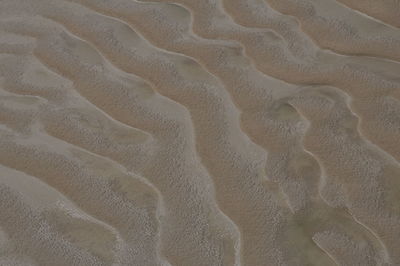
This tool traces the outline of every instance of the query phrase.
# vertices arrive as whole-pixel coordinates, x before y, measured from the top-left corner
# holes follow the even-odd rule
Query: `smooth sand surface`
[[[346,265],[351,266],[400,265],[400,0],[67,0],[0,0],[0,266],[73,266],[205,266]]]

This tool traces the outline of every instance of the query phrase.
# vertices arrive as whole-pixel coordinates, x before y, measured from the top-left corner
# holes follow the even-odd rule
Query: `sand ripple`
[[[0,7],[0,265],[138,265],[213,265],[400,265],[400,36],[399,23],[400,5],[399,1],[305,0],[39,0],[2,0]]]

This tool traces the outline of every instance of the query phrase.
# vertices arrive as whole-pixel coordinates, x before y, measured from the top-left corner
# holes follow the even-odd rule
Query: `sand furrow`
[[[111,226],[87,214],[66,198],[58,191],[44,183],[39,179],[5,167],[0,165],[2,172],[2,186],[6,187],[18,195],[18,201],[23,201],[26,209],[30,210],[33,216],[42,216],[52,228],[61,231],[63,236],[68,236],[66,240],[72,244],[84,249],[89,248],[94,253],[91,255],[98,256],[104,262],[110,261],[115,256],[123,256],[126,251],[125,243],[118,232]],[[88,226],[93,227],[93,230],[104,235],[103,239],[99,237],[99,245],[90,247],[80,240],[73,230],[85,230]],[[68,219],[75,219],[77,224],[81,226],[76,228],[68,227],[68,225],[63,228],[59,226],[60,222],[59,218]],[[18,237],[14,237],[8,241],[13,241],[15,245],[18,245]],[[113,244],[117,244],[119,249],[116,253],[113,250]],[[10,230],[17,231],[9,224],[5,226]],[[41,265],[47,265],[52,263],[47,261]],[[7,232],[8,236],[12,232]],[[106,250],[108,248],[111,250]]]
[[[348,0],[335,0],[347,6],[348,7],[363,13],[370,17],[372,17],[376,19],[396,27],[400,28],[400,19],[399,21],[400,13],[400,2],[397,0],[392,1],[390,0],[378,1],[380,2],[368,0],[364,1]]]
[[[62,113],[58,110],[53,108],[53,110],[42,110],[43,117],[44,121],[40,121],[44,123],[45,123],[46,126],[56,130],[61,128],[57,127],[57,122],[60,123],[60,120],[64,122],[66,122],[65,118],[62,117]],[[96,121],[89,121],[93,119],[94,115],[89,116],[89,118],[87,117],[87,113],[85,113],[86,117],[81,115],[82,116],[77,116],[79,115],[78,110],[76,107],[72,106],[67,109],[63,109],[66,111],[68,110],[70,113],[67,112],[67,115],[69,115],[65,117],[73,120],[71,121],[78,121],[86,123],[87,124],[81,124],[89,128],[98,128],[96,127],[100,124],[101,126],[101,121],[97,121],[97,125],[96,126]],[[117,135],[119,140],[119,141],[127,141],[131,142],[135,140],[135,138],[139,138],[137,139],[140,140],[140,135],[138,136],[134,136],[136,135],[131,133],[133,132],[127,132],[121,131],[121,125],[120,128],[115,128],[115,124],[113,129],[117,129],[117,132],[121,135]],[[7,82],[6,84],[8,88],[8,86],[12,86],[15,90],[19,90],[19,84],[13,84],[9,82]],[[129,185],[130,184],[125,181],[121,184],[125,186]],[[63,135],[69,131],[64,131],[61,135],[62,138],[66,135]],[[67,104],[69,99],[65,99],[64,97],[64,105],[66,102]],[[15,120],[23,122],[23,120],[19,118]],[[76,97],[74,100],[74,105],[76,105]],[[115,183],[115,186],[119,186],[119,183]],[[124,134],[128,134],[125,138],[125,140],[124,139]],[[25,121],[24,123],[26,127],[28,125]],[[21,118],[25,118],[27,117],[21,116]],[[97,145],[99,140],[97,137]],[[121,258],[122,262],[124,258]],[[122,264],[125,264],[129,262],[126,262]],[[58,120],[53,120],[55,119],[60,119]],[[14,96],[14,98],[17,98],[17,97]],[[23,98],[24,97],[19,97],[19,98]],[[79,132],[82,134],[82,131]],[[132,261],[132,258],[129,260]],[[9,96],[7,97],[11,97],[13,96]],[[76,110],[75,112],[72,110]],[[90,136],[88,137],[92,137],[94,136]],[[100,165],[102,164],[99,164],[96,166]],[[125,131],[127,131],[126,128]],[[143,186],[138,186],[141,187]],[[128,255],[131,256],[133,255]]]
[[[83,250],[79,249],[63,239],[60,235],[59,231],[53,229],[48,223],[44,222],[42,217],[33,211],[8,187],[1,185],[0,188],[2,217],[0,222],[2,227],[12,236],[12,241],[15,246],[19,246],[24,248],[24,253],[20,255],[16,254],[19,258],[22,255],[29,258],[39,265],[52,265],[52,261],[57,261],[59,265],[71,265],[75,264],[80,265],[105,265],[104,263]],[[17,226],[23,227],[27,230],[19,231]],[[50,249],[52,252],[45,252]]]
[[[219,74],[215,74],[215,72],[213,72],[215,75],[219,77],[225,81],[228,79],[226,77],[224,80],[224,76],[221,71],[227,71],[224,67],[220,68],[221,69]],[[300,202],[298,197],[295,201],[294,198],[292,202],[296,202],[297,204],[301,204],[302,200],[300,200]],[[236,82],[235,81],[240,83],[240,79],[231,78],[233,79],[232,83]],[[328,215],[324,220],[326,221],[330,219],[328,217],[334,217],[334,215],[330,214],[332,215]],[[293,193],[294,191],[292,191],[292,196],[293,195],[300,195],[302,194],[298,192],[300,191],[295,191],[296,192],[298,193]],[[280,170],[283,176],[284,176],[285,171],[281,168],[278,170]],[[271,170],[270,174],[271,173],[274,171],[275,171],[279,172],[275,169],[276,170]],[[274,167],[269,167],[269,169],[274,169]],[[314,205],[313,207],[314,209],[318,206]],[[270,134],[273,135],[280,135],[278,134]],[[208,64],[212,66],[212,64],[210,63]],[[298,156],[301,158],[302,156],[303,155]],[[253,104],[254,102],[255,98],[254,100],[253,98]],[[278,152],[276,151],[273,154]],[[322,205],[321,208],[324,208]],[[233,84],[232,87],[234,86]],[[273,165],[268,165],[271,166]],[[238,99],[237,97],[236,99]],[[277,178],[276,176],[275,178]]]
[[[395,77],[399,75],[397,63],[389,62],[378,62],[372,58],[354,57],[343,57],[328,53],[312,52],[303,50],[301,54],[293,54],[283,40],[271,32],[263,34],[241,28],[234,30],[227,30],[228,27],[220,27],[218,23],[211,24],[213,13],[217,12],[219,17],[221,12],[214,11],[219,9],[213,8],[214,4],[193,5],[190,1],[180,1],[194,12],[193,26],[196,33],[208,38],[234,39],[244,45],[246,54],[251,57],[257,68],[264,73],[291,83],[302,84],[325,84],[341,88],[351,95],[355,101],[353,110],[362,118],[370,121],[369,125],[361,123],[361,129],[367,138],[400,161],[398,145],[392,145],[382,140],[394,140],[391,130],[382,132],[380,122],[389,120],[390,116],[386,110],[382,110],[382,105],[373,104],[362,95],[366,88],[374,91],[370,97],[375,97],[374,102],[379,100],[375,94],[387,94],[397,90],[399,83]],[[386,75],[381,75],[380,68],[391,69]],[[381,138],[382,134],[387,134],[386,138]],[[392,133],[399,134],[397,130]],[[360,98],[364,98],[360,101],[356,101]],[[196,14],[201,14],[197,18]],[[161,40],[157,43],[161,44]]]
[[[308,52],[304,51],[304,47],[309,49],[314,45],[307,41],[290,27],[288,23],[285,23],[281,16],[272,13],[270,17],[268,14],[272,12],[261,5],[256,5],[256,2],[248,0],[248,5],[243,5],[246,3],[242,1],[230,1],[225,3],[225,7],[235,18],[239,19],[239,21],[247,26],[254,27],[265,27],[272,28],[293,43],[291,51],[295,53],[296,51],[304,55]],[[376,143],[380,149],[381,147],[388,152],[398,160],[400,158],[398,153],[397,146],[383,144],[383,139],[376,136],[381,133],[373,132],[378,129],[376,125],[365,128],[363,123],[361,130],[366,134],[365,137],[367,137]],[[368,108],[369,114],[366,113],[367,110],[360,112],[357,110],[357,115],[368,121],[372,120],[377,121],[387,120],[392,115],[383,115],[386,113],[377,111],[388,103],[374,104],[374,111],[371,111],[371,103],[369,103]],[[370,114],[374,113],[381,116],[379,118],[371,119]],[[351,61],[355,61],[357,57],[346,57]],[[243,8],[245,8],[245,15],[243,15]],[[313,50],[318,50],[318,47],[314,47]],[[242,10],[242,13],[237,12],[237,10]],[[368,62],[372,62],[376,63],[376,60]],[[383,133],[386,134],[391,133],[389,132],[391,131]],[[378,100],[379,101],[383,101],[386,99]],[[253,14],[257,12],[257,16]],[[391,101],[393,106],[394,101]],[[393,65],[394,68],[397,65]],[[353,97],[354,100],[355,95]]]
[[[362,139],[357,133],[357,126],[351,113],[346,107],[344,95],[328,93],[326,89],[319,92],[312,88],[308,93],[304,93],[297,99],[291,101],[299,112],[311,122],[310,127],[304,140],[305,148],[317,157],[326,174],[325,179],[320,192],[324,198],[331,206],[340,207],[346,207],[356,220],[374,233],[384,245],[383,259],[392,264],[397,264],[399,258],[396,252],[396,237],[387,233],[392,230],[397,231],[399,217],[397,213],[398,205],[391,206],[386,203],[396,195],[387,193],[383,198],[377,194],[371,195],[368,191],[385,190],[396,187],[398,176],[400,172],[400,168],[382,157],[366,143]],[[326,105],[324,112],[315,113],[315,109],[322,105]],[[344,142],[345,146],[338,144],[339,141]]]
[[[397,30],[384,24],[364,16],[348,8],[344,7],[336,1],[327,0],[319,1],[310,0],[304,1],[287,0],[289,1],[265,0],[271,7],[283,14],[294,16],[300,22],[302,30],[314,39],[320,46],[339,51],[344,54],[369,55],[387,58],[399,61],[400,57],[399,45],[400,37]]]
[[[90,241],[96,243],[96,239],[86,241],[85,237],[96,237],[96,233],[84,228],[76,230],[83,230],[76,236],[72,236],[71,241],[77,245],[83,241],[81,248],[87,252],[97,254],[104,265],[108,265],[115,260],[119,260],[121,264],[140,263],[148,263],[157,261],[155,254],[154,246],[157,229],[153,230],[152,237],[143,235],[146,231],[147,226],[156,227],[156,211],[157,197],[151,188],[126,173],[119,172],[118,167],[111,168],[112,164],[108,163],[108,173],[102,173],[97,164],[107,166],[105,162],[84,152],[66,147],[70,150],[66,154],[72,152],[72,156],[88,164],[82,170],[82,165],[77,164],[76,160],[47,150],[37,145],[30,145],[27,140],[21,144],[2,136],[2,144],[1,163],[7,166],[21,171],[36,177],[66,195],[75,203],[91,215],[105,222],[118,230],[129,245],[120,247],[113,245],[110,251],[117,248],[121,252],[116,259],[109,257],[104,257],[106,253],[94,245],[90,245]],[[37,139],[37,143],[44,141],[48,144],[54,142],[53,147],[61,148],[65,144],[41,135],[42,140]],[[148,257],[144,258],[132,257],[132,250],[147,249]],[[134,197],[130,198],[126,195],[120,194],[127,186],[131,189],[140,190],[142,195],[133,192]],[[138,223],[139,216],[148,221],[146,227]],[[18,162],[17,158],[20,153],[24,153],[24,160]],[[49,216],[46,220],[57,219],[65,220],[65,218]],[[142,247],[134,245],[140,238]],[[102,209],[96,208],[98,202],[102,202]],[[67,187],[65,184],[66,179],[71,183]],[[42,166],[39,171],[34,166]],[[60,230],[67,226],[60,225]],[[117,218],[122,216],[122,220]],[[126,218],[127,223],[123,222]],[[97,168],[89,169],[96,166]]]
[[[1,0],[0,5],[0,229],[0,265],[140,266],[167,265],[195,266],[328,265],[399,265],[400,183],[400,32],[397,23],[398,1],[304,0]]]
[[[123,68],[124,70],[129,72],[128,68],[126,67],[133,67],[133,63],[135,63],[133,62],[129,64],[128,64]],[[197,137],[198,138],[203,135],[207,136],[211,133],[205,133],[203,134],[198,134]],[[207,109],[213,110],[215,113],[215,107],[208,107]],[[255,236],[253,232],[250,232],[251,236],[254,237],[258,237],[260,236]],[[269,234],[265,234],[261,236],[263,237],[267,237],[268,235]],[[258,254],[259,258],[256,259],[261,259],[262,257],[262,255]],[[221,183],[221,185],[218,185],[216,186],[219,187],[223,184],[227,185],[226,184],[228,183]],[[255,174],[258,176],[259,174],[258,175],[259,170],[257,170]],[[216,139],[218,140],[222,138],[217,136]],[[266,197],[262,195],[264,194],[260,194],[260,197]],[[213,170],[215,171],[222,171],[217,169]],[[263,220],[260,220],[256,223],[259,223]],[[190,106],[194,106],[193,104],[189,104]],[[198,118],[194,118],[192,119],[198,120]],[[264,202],[268,202],[269,201],[263,200]],[[204,126],[200,128],[207,128]],[[83,30],[81,29],[83,28],[79,27],[80,30]],[[221,122],[218,123],[226,123],[221,121]],[[260,183],[261,187],[263,187],[262,183],[261,185]],[[254,189],[258,187],[256,186],[255,186]],[[156,87],[160,89],[157,85]],[[137,70],[132,70],[135,71],[139,71]],[[233,155],[236,156],[240,156],[238,155]],[[115,57],[114,55],[114,59],[115,61]],[[192,109],[193,111],[197,111]],[[247,165],[247,167],[245,169],[249,167]],[[218,198],[218,194],[217,192],[217,196]],[[236,219],[237,220],[239,217],[236,218]],[[210,97],[209,102],[211,99]],[[271,255],[266,254],[269,256]],[[154,72],[154,71],[155,70],[151,71]],[[135,72],[136,74],[138,73],[136,72]],[[204,108],[201,109],[204,110]],[[223,145],[226,146],[226,144]],[[210,164],[210,162],[207,163]],[[217,189],[218,192],[218,188],[217,187]],[[97,44],[100,45],[102,44]],[[249,170],[244,170],[247,171]],[[256,177],[259,178],[261,177]],[[246,203],[249,204],[251,203]],[[243,240],[243,235],[242,238]],[[76,28],[78,28],[77,26]],[[131,69],[130,71],[132,71]],[[143,75],[142,73],[141,75]],[[176,98],[175,96],[174,98]],[[203,118],[202,120],[204,120]],[[200,122],[202,121],[198,121]],[[197,123],[194,124],[197,124],[198,122]],[[226,202],[225,204],[227,204]],[[231,211],[233,211],[232,209]],[[238,211],[237,209],[236,211]],[[267,209],[266,211],[268,211]],[[241,223],[243,223],[242,221]],[[150,74],[150,71],[149,72]],[[200,114],[201,116],[201,113]],[[207,127],[208,129],[208,126]]]
[[[272,135],[279,135],[275,133],[276,134],[269,134]],[[329,215],[325,217],[331,217]],[[292,193],[295,195],[296,195],[296,193]],[[298,195],[299,195],[298,191],[297,194]],[[273,169],[273,167],[270,168]],[[316,207],[315,205],[314,208]],[[323,208],[322,205],[321,207]],[[333,214],[332,216],[334,216]],[[328,220],[327,218],[326,220]],[[215,74],[215,73],[214,72],[214,74]],[[218,75],[217,74],[217,76],[218,76]],[[301,156],[300,155],[300,157],[301,157]],[[354,225],[353,224],[353,226],[354,226]],[[362,231],[362,230],[361,229],[361,231]],[[365,235],[365,232],[364,233]]]
[[[247,28],[270,29],[274,31],[287,40],[288,46],[288,50],[294,55],[298,57],[313,56],[317,53],[324,54],[333,53],[351,60],[361,57],[373,58],[375,61],[379,61],[383,63],[388,61],[397,62],[386,58],[377,57],[377,55],[356,53],[357,54],[344,53],[336,49],[331,49],[331,47],[320,47],[318,40],[316,41],[302,31],[300,22],[292,16],[279,13],[270,7],[264,1],[250,0],[233,0],[231,1],[221,0],[223,9],[238,24]]]
[[[178,121],[175,122],[175,126],[173,121],[167,121],[166,120],[167,124],[161,124],[161,131],[157,129],[158,136],[161,138],[158,144],[163,148],[167,143],[167,150],[161,150],[156,151],[158,152],[157,157],[153,159],[153,160],[156,165],[160,164],[160,160],[167,158],[172,151],[176,153],[179,151],[173,150],[170,151],[168,147],[173,143],[179,143],[179,139],[186,135],[185,130],[186,132],[190,129],[184,129],[187,127],[183,124],[180,125]],[[150,176],[153,178],[151,181],[157,180],[152,183],[157,183],[156,186],[158,185],[163,187],[161,191],[162,195],[166,189],[174,190],[179,189],[185,189],[185,187],[179,186],[174,188],[174,183],[169,183],[168,185],[169,180],[165,179],[163,181],[162,176],[166,174],[171,174],[168,172],[172,171],[177,172],[176,174],[177,176],[182,175],[184,179],[187,176],[183,173],[178,173],[177,171],[187,171],[180,166],[180,161],[172,161],[173,164],[179,163],[176,167],[178,168],[171,168],[171,165],[160,165],[160,167],[154,168],[147,164],[147,161],[145,166],[141,166],[144,168],[145,176]],[[54,62],[48,61],[52,59],[50,58],[48,52],[50,51],[46,47],[42,47],[46,53],[41,53],[36,51],[37,56],[43,58],[41,59],[47,61],[47,64],[52,66],[54,68],[59,69],[56,71],[61,71],[65,75],[71,75],[71,70],[73,76],[75,73],[75,79],[82,80],[78,76],[77,78],[76,73],[82,74],[82,68],[79,73],[71,69],[64,69],[67,64],[62,67],[59,65],[55,65]],[[223,245],[225,246],[221,246],[221,250],[225,250],[225,257],[219,258],[214,256],[209,258],[210,260],[215,259],[230,260],[229,256],[231,256],[230,252],[233,252],[233,245],[230,244],[228,238],[223,235],[221,237],[225,238]],[[176,222],[171,222],[174,224],[177,222],[176,219],[183,216],[184,215],[188,220],[187,214],[193,213],[193,209],[186,212],[182,212],[182,208],[180,206],[179,208],[175,206],[176,207],[167,207],[168,211],[166,212],[170,212],[175,209],[180,210],[182,214],[173,216],[168,216]],[[225,218],[219,221],[219,217],[216,221],[210,220],[212,228],[205,224],[200,224],[196,225],[201,227],[206,226],[210,228],[210,230],[215,230],[213,229],[216,225],[218,227],[220,222],[227,223],[224,222]],[[87,82],[80,81],[84,84],[78,87],[81,93],[84,93],[85,90],[88,91],[84,94],[88,94],[90,92],[89,88],[85,88]],[[171,204],[181,204],[186,201],[178,199],[178,201],[174,200],[173,202],[170,201],[166,203],[167,206]],[[189,190],[190,189],[198,190],[195,187],[191,188],[192,185],[199,186],[196,184],[200,184],[204,178],[199,179],[201,180],[196,181],[189,186]],[[173,261],[180,261],[181,257],[180,259],[178,255],[172,255],[170,252],[169,255]],[[168,244],[163,245],[165,250],[166,248],[170,249],[173,247],[169,241],[167,241]],[[189,243],[185,242],[178,242],[177,245],[181,245],[185,244],[186,248],[190,248]],[[177,194],[185,197],[190,194],[193,198],[194,195],[190,193],[184,193],[182,192]],[[204,188],[199,187],[200,190],[199,193],[204,193]],[[167,232],[167,236],[171,237],[170,230],[166,230]],[[198,251],[195,252],[203,252],[200,248],[208,248],[207,246],[205,247],[198,248]],[[182,148],[184,149],[185,146],[179,145],[177,148],[181,149]],[[199,169],[199,176],[205,175],[201,173],[202,169]],[[118,97],[119,101],[123,100],[124,101],[128,100]],[[198,223],[202,221],[197,219],[197,220],[192,222]],[[228,232],[224,232],[221,234],[226,234],[228,235],[232,233]],[[174,111],[174,116],[177,117],[176,111]],[[160,106],[166,106],[166,103],[164,103]],[[183,144],[187,143],[187,141],[183,141],[185,142],[180,142]],[[199,194],[199,197],[204,197],[203,195]],[[193,238],[196,238],[196,235],[192,235]],[[166,225],[170,224],[167,221],[165,224]],[[190,260],[197,258],[187,258]],[[76,64],[70,64],[76,67]],[[102,88],[100,87],[101,82],[98,86],[100,86],[98,89]],[[90,71],[86,74],[90,75]],[[216,212],[215,208],[212,212]],[[116,88],[113,88],[114,93]],[[209,217],[214,219],[218,218],[214,216],[216,218]],[[180,249],[185,249],[185,246]],[[110,94],[107,98],[111,97]],[[191,155],[187,158],[190,159]],[[171,251],[177,250],[176,248]],[[167,194],[171,194],[169,191]],[[224,225],[230,227],[230,225]],[[129,111],[134,111],[132,110],[126,110]],[[210,207],[213,208],[212,204]],[[203,200],[199,199],[201,203],[201,201]],[[204,228],[200,230],[205,230]],[[209,187],[209,185],[205,186]],[[190,161],[187,162],[190,163]],[[226,231],[226,229],[223,230]],[[146,158],[141,158],[144,159]],[[212,196],[207,196],[210,197]],[[95,81],[95,77],[94,78]]]

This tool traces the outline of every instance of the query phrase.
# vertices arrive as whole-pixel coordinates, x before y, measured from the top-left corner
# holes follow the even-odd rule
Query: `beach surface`
[[[321,266],[340,265],[349,266],[400,265],[400,0],[67,0],[0,0],[0,266],[11,266]]]

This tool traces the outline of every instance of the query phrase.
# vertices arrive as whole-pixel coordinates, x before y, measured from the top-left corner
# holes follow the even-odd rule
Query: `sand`
[[[141,0],[0,0],[0,265],[81,266],[179,266],[372,265],[400,265],[400,0]]]

